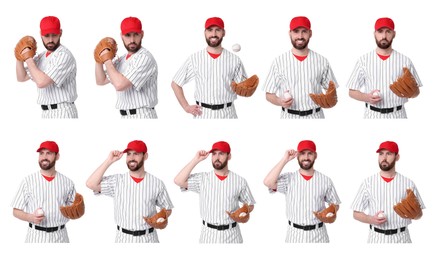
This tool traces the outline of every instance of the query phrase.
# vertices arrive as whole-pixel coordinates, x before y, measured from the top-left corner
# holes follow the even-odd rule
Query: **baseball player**
[[[30,79],[36,83],[38,94],[37,103],[42,107],[42,118],[78,118],[78,113],[74,102],[77,98],[76,85],[76,61],[72,54],[65,46],[60,43],[62,32],[59,19],[53,16],[47,16],[42,19],[40,23],[41,37],[44,47],[47,49],[34,57],[26,59],[24,62],[17,60],[16,68],[17,80],[20,82],[24,82]],[[30,51],[27,47],[22,53]]]
[[[180,172],[175,178],[175,183],[181,187],[182,191],[188,190],[198,193],[200,198],[200,215],[202,219],[202,225],[200,239],[200,243],[242,243],[243,239],[240,230],[239,223],[244,223],[248,221],[250,212],[253,210],[255,202],[248,185],[245,179],[228,169],[228,162],[231,158],[231,150],[230,146],[227,142],[221,141],[213,144],[211,151],[199,150],[195,156]],[[190,174],[196,165],[207,158],[211,154],[213,170],[208,172],[203,172]],[[248,208],[244,216],[239,214],[235,217],[231,212],[235,212],[239,210],[239,202],[243,203]]]
[[[177,72],[173,79],[171,86],[181,106],[187,113],[191,114],[198,119],[236,119],[237,115],[234,102],[237,98],[237,94],[231,89],[231,81],[240,82],[247,78],[245,70],[240,58],[222,47],[221,43],[225,35],[224,23],[222,19],[218,17],[211,17],[206,20],[204,34],[208,46],[204,49],[191,55]],[[194,95],[196,104],[189,104],[185,97],[184,92],[182,87],[195,78],[196,86]]]
[[[26,177],[22,182],[11,205],[13,208],[13,215],[17,218],[28,223],[28,229],[25,243],[68,243],[69,241],[66,224],[70,220],[62,214],[60,208],[73,203],[76,197],[76,193],[74,185],[72,181],[64,175],[58,172],[55,168],[56,162],[59,158],[59,147],[54,141],[46,141],[41,143],[37,151],[39,154],[39,162],[40,170]]]
[[[285,194],[286,204],[286,216],[288,220],[288,225],[286,239],[286,243],[328,243],[329,239],[325,223],[333,223],[336,218],[336,213],[339,208],[340,201],[333,183],[330,178],[315,170],[313,166],[317,157],[316,146],[314,142],[309,140],[303,140],[298,144],[297,151],[292,149],[286,151],[283,157],[274,167],[265,178],[264,183],[272,193],[277,192]],[[300,169],[294,172],[289,172],[281,173],[286,164],[297,157]],[[331,204],[325,210],[325,203]]]
[[[290,23],[290,28],[289,35],[293,46],[292,50],[286,52],[275,59],[272,64],[264,85],[263,89],[266,93],[266,99],[271,103],[282,108],[280,119],[298,119],[325,118],[320,104],[315,103],[310,96],[310,94],[323,94],[322,89],[328,89],[330,82],[333,82],[333,92],[338,85],[330,65],[326,58],[308,48],[309,41],[312,36],[311,24],[309,19],[303,16],[293,17]],[[336,101],[336,91],[335,93],[335,103]]]
[[[411,243],[408,225],[412,223],[412,219],[398,215],[395,211],[393,205],[395,205],[404,199],[407,189],[412,190],[420,207],[418,209],[417,214],[413,219],[419,219],[422,215],[422,211],[425,207],[418,190],[413,181],[397,172],[395,168],[396,163],[399,159],[399,149],[397,143],[390,141],[382,142],[377,150],[378,156],[378,161],[381,171],[376,174],[365,179],[361,185],[351,207],[353,211],[353,218],[359,221],[370,225],[368,243]]]
[[[374,35],[377,48],[359,58],[347,84],[347,88],[349,88],[349,94],[352,98],[365,103],[365,107],[364,118],[368,119],[377,118],[407,118],[407,114],[405,108],[405,104],[409,99],[406,97],[400,97],[390,90],[390,85],[403,75],[403,68],[408,68],[416,81],[418,87],[422,86],[422,84],[415,69],[413,64],[410,59],[392,48],[392,42],[396,35],[395,26],[393,20],[385,17],[386,18],[379,18],[375,23],[375,30]],[[420,91],[417,87],[417,92],[415,96],[419,95]]]
[[[144,164],[148,157],[147,146],[143,141],[135,140],[128,144],[127,148],[123,151],[114,150],[110,152],[107,158],[94,172],[87,181],[86,185],[98,195],[102,194],[114,198],[114,205],[116,229],[116,243],[159,243],[158,237],[156,229],[166,228],[157,222],[152,223],[145,220],[157,214],[157,207],[165,210],[165,216],[163,218],[165,224],[172,211],[173,205],[163,182],[153,175],[145,171]],[[126,153],[126,162],[129,172],[122,174],[118,174],[107,176],[103,176],[109,167],[115,162],[122,158]]]
[[[110,82],[114,86],[117,96],[116,107],[120,112],[122,119],[134,118],[157,119],[157,114],[155,108],[158,102],[157,93],[157,87],[158,67],[152,53],[141,45],[144,34],[141,21],[135,17],[127,17],[121,23],[121,37],[127,53],[114,61],[110,59],[104,62],[106,70],[104,69],[103,64],[96,63],[95,69],[96,81],[97,85],[105,85]],[[105,50],[102,54],[109,51]]]

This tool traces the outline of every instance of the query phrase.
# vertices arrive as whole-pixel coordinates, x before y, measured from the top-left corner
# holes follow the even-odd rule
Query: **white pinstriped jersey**
[[[320,106],[313,102],[309,95],[311,93],[323,93],[322,89],[326,90],[329,86],[329,82],[333,81],[336,87],[339,87],[330,65],[326,58],[310,49],[308,55],[303,61],[299,61],[290,50],[284,53],[275,59],[272,64],[268,75],[262,89],[268,93],[274,93],[281,98],[283,94],[287,89],[294,99],[292,106],[287,109],[303,111],[311,110]],[[291,114],[282,111],[281,118],[307,118]],[[315,113],[310,117],[317,118],[324,118],[322,110],[321,113]]]
[[[256,204],[249,187],[245,179],[231,171],[230,170],[225,180],[221,180],[215,175],[214,171],[191,174],[188,180],[188,190],[199,194],[200,210],[200,217],[206,222],[215,225],[223,225],[230,224],[234,222],[225,211],[233,212],[240,207],[239,202],[251,205]],[[201,232],[200,243],[242,243],[243,241],[238,224],[236,227],[221,231],[203,226]]]
[[[56,172],[55,178],[51,181],[46,180],[39,171],[26,177],[22,182],[11,205],[12,207],[23,211],[27,213],[32,213],[39,208],[43,209],[45,217],[42,222],[36,225],[43,227],[58,227],[67,223],[69,219],[64,217],[61,213],[59,208],[62,206],[70,205],[74,200],[76,192],[73,183],[70,179],[58,172]],[[68,243],[69,239],[66,230],[66,228],[50,233],[29,228],[26,238],[26,243],[59,242],[64,242]]]
[[[177,72],[173,79],[176,84],[182,87],[193,79],[195,80],[196,88],[194,94],[195,100],[206,104],[214,105],[219,104],[224,104],[235,101],[237,97],[236,93],[231,90],[231,81],[240,82],[246,79],[247,75],[243,64],[238,56],[224,49],[219,57],[214,59],[209,55],[206,49],[204,49],[191,55]],[[196,118],[237,118],[234,108],[226,113],[220,110],[212,110],[202,107],[203,115]]]
[[[406,189],[411,188],[415,194],[423,210],[425,206],[419,193],[413,181],[399,173],[396,174],[393,180],[387,183],[378,173],[365,179],[361,185],[357,194],[351,206],[352,210],[365,213],[372,216],[382,210],[386,216],[387,220],[384,224],[376,226],[377,228],[386,230],[391,229],[396,229],[407,226],[413,222],[409,219],[402,218],[395,213],[393,206],[402,200],[406,195]],[[369,243],[411,242],[408,233],[402,232],[395,235],[386,235],[374,232],[375,231],[369,229]]]
[[[164,208],[168,210],[174,208],[165,186],[161,180],[147,172],[142,182],[137,183],[133,180],[129,173],[124,174],[117,174],[103,177],[101,184],[101,193],[96,193],[96,195],[102,194],[114,198],[114,215],[115,223],[122,228],[133,231],[144,230],[151,228],[144,220],[143,217],[150,217],[157,213],[157,207]],[[128,242],[132,243],[147,242],[159,242],[156,230],[154,232],[141,236],[134,236],[117,231],[116,242]]]
[[[38,88],[38,96],[37,103],[42,105],[57,104],[65,102],[72,103],[77,99],[76,84],[76,74],[77,72],[76,61],[71,52],[64,46],[62,44],[46,58],[46,51],[39,54],[35,59],[37,67],[55,82],[51,85],[45,88]],[[30,72],[27,73],[30,77]]]
[[[277,192],[285,194],[286,204],[286,218],[293,223],[304,226],[311,225],[315,225],[321,222],[313,213],[327,208],[325,203],[339,205],[341,202],[338,196],[335,188],[330,178],[315,170],[313,177],[308,181],[304,179],[298,170],[294,172],[281,173],[277,181]],[[306,231],[289,226],[286,239],[286,243],[302,243],[329,242],[329,238],[324,224],[323,228],[319,228],[310,231]],[[269,192],[275,192],[270,189]]]
[[[131,87],[123,91],[116,91],[117,95],[116,108],[124,110],[130,109],[143,108],[143,107],[152,108],[156,106],[158,102],[157,92],[157,88],[158,66],[152,54],[145,48],[143,47],[139,50],[126,60],[127,53],[114,62],[115,68],[133,84]]]
[[[403,105],[408,102],[408,98],[401,98],[394,94],[390,89],[390,85],[402,76],[404,67],[408,68],[414,77],[419,87],[423,86],[413,64],[410,59],[397,51],[393,50],[389,58],[383,61],[374,50],[360,57],[356,64],[347,84],[347,89],[359,90],[365,93],[369,93],[373,90],[378,89],[383,100],[371,106],[379,108],[391,108]],[[367,108],[364,118],[407,118],[406,111],[384,114],[375,111],[371,111]],[[404,106],[401,110],[405,110]]]

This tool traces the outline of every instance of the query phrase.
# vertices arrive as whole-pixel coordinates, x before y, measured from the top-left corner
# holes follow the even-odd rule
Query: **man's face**
[[[221,43],[225,34],[225,30],[217,26],[212,26],[206,29],[205,30],[205,38],[208,45],[208,46],[212,47],[216,47],[221,46]]]
[[[290,31],[289,33],[291,41],[292,44],[295,49],[301,50],[306,49],[309,43],[310,39],[312,35],[312,31],[307,29],[303,27],[299,27],[295,29]]]
[[[298,153],[298,162],[300,167],[304,170],[308,170],[312,169],[315,162],[316,156],[317,158],[316,153],[309,150],[304,150]]]
[[[217,170],[221,170],[225,168],[229,159],[229,154],[218,150],[216,150],[211,153],[212,155],[212,162],[213,168]]]
[[[48,51],[52,52],[56,50],[60,45],[60,40],[61,34],[49,34],[41,36],[43,44],[47,50]]]
[[[388,171],[394,168],[398,157],[396,154],[391,152],[387,150],[381,150],[379,153],[378,160],[380,169],[383,171]]]
[[[53,168],[55,166],[57,158],[57,154],[48,150],[49,149],[42,149],[39,153],[39,164],[41,169],[44,170],[49,170]]]
[[[124,35],[122,35],[123,42],[125,47],[128,52],[132,53],[136,53],[141,47],[143,35],[143,32],[140,33],[132,32]]]
[[[375,41],[377,45],[380,49],[386,49],[391,47],[393,39],[395,38],[395,31],[389,29],[389,28],[384,27],[379,29],[374,33],[375,37]]]
[[[139,153],[132,150],[131,150],[127,152],[126,159],[126,163],[129,170],[133,171],[137,171],[141,169],[143,167],[145,158],[145,154],[143,153]]]

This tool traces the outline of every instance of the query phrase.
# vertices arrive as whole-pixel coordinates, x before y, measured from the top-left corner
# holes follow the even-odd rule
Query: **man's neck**
[[[137,178],[144,178],[144,177],[146,173],[144,169],[143,168],[136,171],[130,171],[130,176]]]
[[[305,170],[301,168],[300,171],[299,169],[300,174],[307,176],[313,176],[314,174],[314,169],[312,168],[308,170]]]
[[[382,171],[381,169],[380,173],[380,177],[381,176],[385,178],[394,178],[396,174],[396,172],[394,168],[388,171]]]
[[[54,177],[56,175],[56,171],[54,167],[48,170],[42,170],[41,168],[40,172],[42,175],[50,177]]]
[[[309,52],[309,48],[307,48],[300,50],[293,47],[292,49],[292,53],[295,55],[300,56],[307,56]]]
[[[215,47],[213,47],[207,46],[207,50],[209,53],[216,54],[221,54],[221,53],[223,50],[224,49],[220,46],[222,45]]]
[[[391,47],[386,49],[382,49],[378,47],[377,46],[376,53],[383,56],[387,56],[391,55],[391,54],[393,50]]]
[[[215,169],[214,171],[216,175],[223,176],[227,176],[229,172],[228,168],[227,167],[221,170],[219,170]]]

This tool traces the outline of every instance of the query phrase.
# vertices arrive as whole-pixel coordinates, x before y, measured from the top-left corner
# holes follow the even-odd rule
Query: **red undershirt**
[[[391,55],[386,56],[378,54],[379,57],[383,60],[385,60],[389,58],[390,56]]]
[[[308,57],[306,56],[300,56],[293,54],[299,61],[302,61],[306,59]]]
[[[312,175],[313,176],[309,176],[301,174],[301,175],[304,179],[308,181],[309,180],[314,176]]]
[[[45,55],[47,57],[52,53],[48,51],[47,51]]]
[[[56,177],[54,176],[48,176],[42,175],[46,180],[50,182],[51,181]]]
[[[394,177],[390,178],[388,178],[381,176],[384,181],[388,183],[394,179]]]
[[[222,53],[216,54],[215,54],[208,52],[209,55],[214,59],[218,58],[221,54]]]
[[[221,181],[225,180],[227,177],[227,175],[223,176],[215,174]]]
[[[130,58],[132,54],[129,54],[129,52],[126,56],[126,60]]]
[[[141,182],[144,178],[145,177],[141,178],[137,178],[132,176],[130,177],[137,183]]]

